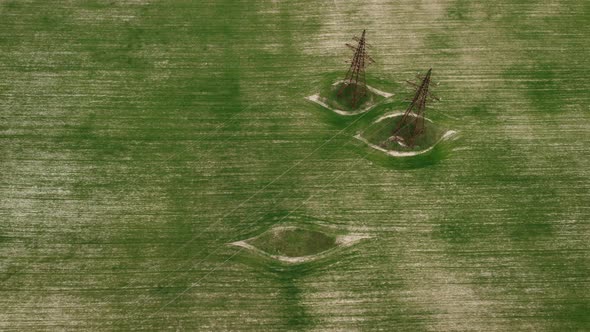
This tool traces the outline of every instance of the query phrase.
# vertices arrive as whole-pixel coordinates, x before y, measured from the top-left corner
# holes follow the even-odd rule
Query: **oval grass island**
[[[424,132],[418,136],[412,141],[410,137],[415,127],[415,121],[403,126],[394,136],[393,133],[396,128],[403,117],[403,112],[383,115],[362,132],[353,137],[363,142],[372,148],[392,157],[409,157],[427,154],[434,149],[437,144],[454,136],[457,132],[450,130],[445,130],[439,127],[428,118],[424,118]],[[414,114],[409,116],[417,117]]]
[[[229,243],[230,245],[239,246],[257,254],[271,258],[284,263],[302,263],[318,259],[324,257],[329,253],[338,248],[343,247],[347,247],[364,239],[369,237],[365,235],[334,235],[319,231],[293,226],[276,226],[257,236],[245,240]]]
[[[357,87],[356,84],[348,84],[343,81],[338,81],[322,89],[319,93],[307,97],[305,98],[320,105],[340,115],[351,116],[361,114],[367,112],[388,98],[392,97],[393,94],[382,91],[368,85],[366,85],[366,94],[353,102],[354,91]]]

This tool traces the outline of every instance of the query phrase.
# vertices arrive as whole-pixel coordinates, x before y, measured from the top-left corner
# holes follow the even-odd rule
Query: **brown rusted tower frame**
[[[365,75],[365,70],[366,66],[375,62],[367,53],[366,49],[367,45],[365,37],[366,33],[364,29],[360,38],[352,38],[359,43],[355,46],[347,43],[346,46],[355,51],[348,71],[338,92],[338,95],[342,95],[346,87],[354,83],[354,88],[352,96],[351,107],[356,107],[359,100],[367,94],[367,89]]]
[[[410,104],[395,128],[392,133],[392,137],[396,137],[402,129],[414,122],[415,124],[411,135],[407,140],[408,146],[413,146],[415,139],[425,131],[425,122],[424,113],[426,106],[426,100],[430,95],[429,88],[431,77],[432,68],[430,68],[420,84],[417,88],[416,92]],[[410,116],[414,118],[414,120],[409,120]]]

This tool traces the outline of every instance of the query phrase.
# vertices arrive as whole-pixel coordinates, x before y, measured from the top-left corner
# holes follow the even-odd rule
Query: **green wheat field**
[[[418,1],[205,0],[127,1],[77,0],[0,0],[0,331],[590,331],[590,2],[581,0]],[[457,134],[425,155],[408,158],[387,156],[354,138],[385,114],[404,111],[412,92],[404,82],[433,67],[434,93],[441,99],[425,112],[437,127]],[[305,99],[345,76],[352,53],[344,44],[365,30],[374,64],[367,68],[367,84],[395,95],[368,112],[352,116],[341,116]],[[281,253],[315,258],[303,261],[280,260]]]

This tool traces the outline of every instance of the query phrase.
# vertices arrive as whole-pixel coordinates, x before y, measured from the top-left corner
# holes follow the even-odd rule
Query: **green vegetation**
[[[589,3],[581,0],[411,1],[330,2],[307,0],[282,1],[0,0],[0,331],[590,331],[590,240],[590,111],[590,69],[588,65]],[[427,116],[439,127],[458,131],[458,139],[439,143],[428,154],[395,159],[353,138],[386,112],[406,109],[409,94],[402,82],[432,67],[434,80],[441,83],[432,91],[442,99]],[[305,264],[284,264],[229,244],[286,224],[317,231],[324,223],[330,234],[362,232],[373,238]],[[342,44],[366,28],[374,64],[367,69],[368,85],[395,94],[366,113],[345,117],[304,100],[345,76],[350,51]]]
[[[375,93],[368,89],[365,95],[360,98],[353,107],[353,98],[356,84],[346,84],[341,92],[342,82],[335,85],[331,85],[322,89],[320,96],[325,103],[332,108],[348,112],[352,112],[365,109],[385,99],[384,97]]]
[[[423,133],[415,138],[413,146],[409,146],[390,139],[392,137],[392,133],[397,127],[403,116],[399,115],[397,116],[385,118],[380,121],[373,124],[364,131],[360,135],[372,144],[376,145],[388,150],[399,151],[417,151],[424,150],[432,146],[439,141],[444,133],[437,125],[428,120],[424,121],[424,125],[425,129]],[[396,136],[403,138],[403,142],[409,142],[415,127],[415,121],[410,119],[412,121],[402,127]]]
[[[297,228],[276,228],[268,231],[253,239],[248,242],[255,247],[263,251],[273,255],[279,255],[291,257],[298,257],[311,255],[319,253],[335,247],[335,237],[316,231]]]

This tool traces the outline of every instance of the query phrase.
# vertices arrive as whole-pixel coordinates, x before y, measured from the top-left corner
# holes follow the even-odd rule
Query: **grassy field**
[[[382,119],[373,123],[369,126],[361,133],[362,137],[375,146],[381,147],[387,150],[396,151],[422,151],[431,147],[438,143],[444,135],[445,131],[435,124],[427,119],[422,118],[424,129],[422,133],[415,136],[415,132],[417,117],[412,115],[408,116],[406,120],[403,120],[403,112],[388,114],[393,116]],[[395,136],[402,140],[392,140],[393,132],[397,132]],[[399,122],[404,121],[401,126]]]
[[[371,1],[360,4],[336,1],[140,1],[66,1],[0,0],[0,331],[176,331],[589,331],[590,325],[590,127],[589,2],[577,0],[549,1],[516,0],[482,1]],[[388,109],[404,110],[408,91],[401,82],[432,67],[440,102],[426,116],[441,126],[458,132],[457,140],[428,158],[400,163],[364,150],[353,137]],[[228,243],[248,239],[285,224],[319,226],[346,234],[362,233],[372,237],[316,261],[291,265],[266,259]],[[367,82],[376,89],[396,93],[388,104],[357,116],[341,117],[304,99],[345,75],[350,52],[343,44],[366,29],[375,64],[369,67]]]
[[[365,95],[355,97],[359,92],[355,92],[357,88],[356,84],[350,84],[340,83],[336,85],[325,84],[320,92],[320,96],[330,108],[352,113],[362,111],[375,105],[382,101],[385,98],[375,93],[370,90],[366,90]]]
[[[299,228],[281,228],[268,231],[249,241],[249,243],[258,249],[273,255],[283,255],[289,257],[302,257],[317,254],[335,247],[335,238],[325,233],[316,231]]]

